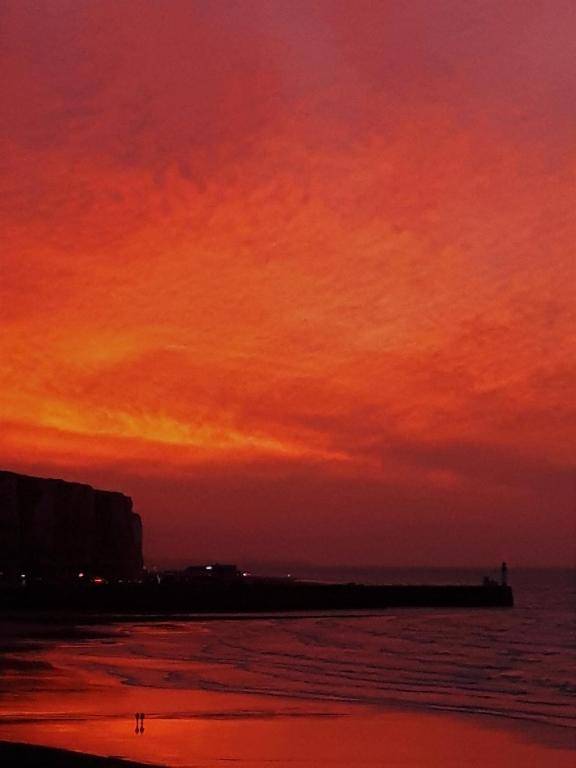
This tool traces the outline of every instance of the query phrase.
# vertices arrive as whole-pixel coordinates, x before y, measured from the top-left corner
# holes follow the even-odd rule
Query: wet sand
[[[168,697],[163,706],[172,704],[177,711],[153,712],[150,707],[162,705],[155,690],[149,697],[141,690],[137,693],[148,709],[144,733],[134,733],[134,719],[119,713],[109,717],[87,714],[68,717],[45,712],[19,718],[0,725],[0,738],[79,751],[102,756],[115,755],[140,762],[182,767],[211,768],[232,764],[245,768],[262,768],[271,764],[278,768],[312,768],[316,766],[385,766],[397,768],[500,768],[521,765],[525,768],[574,768],[574,753],[570,748],[569,737],[558,728],[501,723],[497,719],[437,713],[391,710],[339,703],[296,702],[283,699],[271,701],[269,697],[237,696],[196,693],[195,711],[182,712],[180,708],[185,702]],[[100,765],[84,762],[73,756],[70,762],[13,763],[20,765]]]

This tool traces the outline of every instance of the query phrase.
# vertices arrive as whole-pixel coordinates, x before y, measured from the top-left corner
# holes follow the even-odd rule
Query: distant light
[[[248,572],[243,572],[242,575],[243,577],[247,577],[251,574]]]
[[[92,579],[93,583],[97,584],[101,584],[104,583],[104,579],[100,577],[96,577]]]
[[[78,574],[78,578],[84,578],[85,575],[84,572],[79,572]]]
[[[26,577],[26,575],[27,574],[24,573],[20,574],[20,577],[23,579],[27,578]]]
[[[205,568],[205,570],[209,570],[207,571],[213,570],[213,566],[211,565],[207,565]]]

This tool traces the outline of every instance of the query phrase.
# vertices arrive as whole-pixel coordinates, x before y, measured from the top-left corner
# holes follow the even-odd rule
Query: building
[[[183,574],[185,581],[233,581],[242,576],[242,572],[240,572],[236,565],[228,564],[213,563],[211,564],[193,565],[186,568]]]

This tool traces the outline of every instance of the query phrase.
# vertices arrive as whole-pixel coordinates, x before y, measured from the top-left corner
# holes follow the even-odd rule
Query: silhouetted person
[[[136,722],[135,731],[134,731],[137,735],[139,732],[139,725],[140,715],[139,713],[135,713],[134,717],[135,717]]]
[[[140,734],[143,734],[144,732],[144,721],[145,715],[144,713],[140,713]]]
[[[508,567],[506,562],[502,562],[501,569],[501,585],[503,586],[507,586],[508,574]]]

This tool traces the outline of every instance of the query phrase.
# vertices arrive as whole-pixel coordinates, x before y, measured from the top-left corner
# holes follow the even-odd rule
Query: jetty
[[[238,579],[219,582],[181,582],[105,583],[101,580],[88,583],[68,583],[56,585],[37,583],[0,590],[0,612],[53,612],[81,614],[135,614],[158,615],[183,614],[246,614],[312,611],[377,611],[395,608],[510,608],[515,603],[511,586],[489,580],[479,585],[371,585],[352,583],[327,584],[286,579]]]

